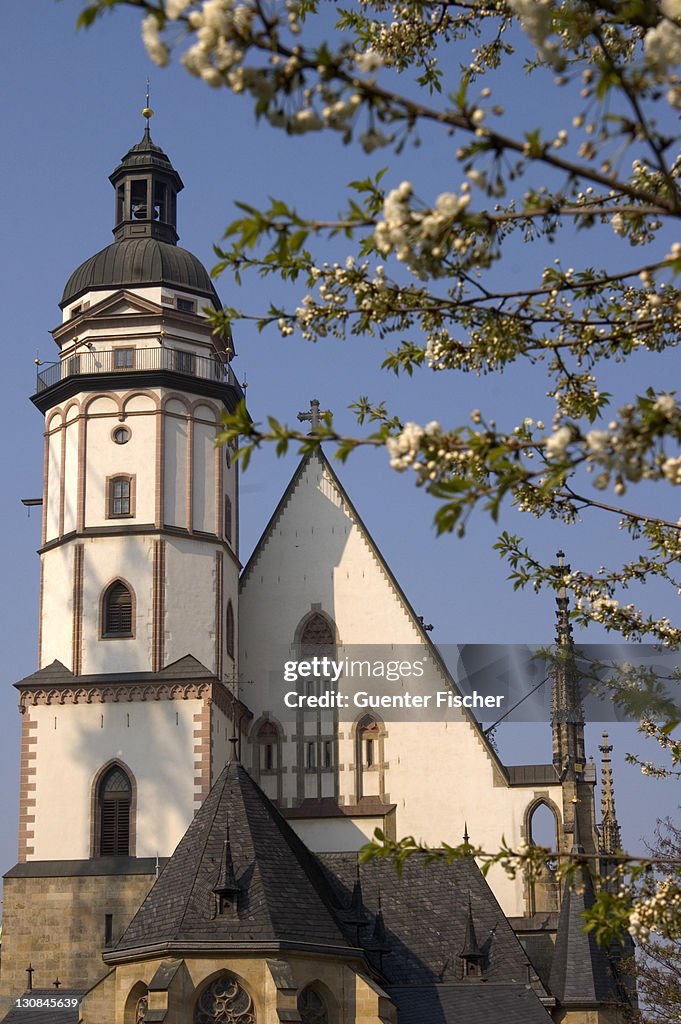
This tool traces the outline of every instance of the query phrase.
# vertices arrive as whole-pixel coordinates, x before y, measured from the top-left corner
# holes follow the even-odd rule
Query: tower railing
[[[217,382],[239,387],[237,380],[229,365],[212,356],[203,356],[186,349],[163,347],[137,348],[131,346],[107,350],[92,350],[84,349],[47,366],[38,366],[36,392],[39,393],[71,377],[104,374],[127,375],[158,370],[167,371],[189,377]]]

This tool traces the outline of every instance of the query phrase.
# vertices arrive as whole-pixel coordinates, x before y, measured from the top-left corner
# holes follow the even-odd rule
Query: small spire
[[[603,743],[599,746],[599,750],[602,754],[601,783],[601,832],[600,853],[613,855],[621,849],[621,832],[616,813],[610,754],[613,750],[613,745],[608,743],[608,732],[602,734]]]
[[[463,947],[459,955],[460,959],[464,960],[464,977],[480,977],[482,973],[483,962],[486,956],[479,947],[472,912],[471,896],[469,889],[468,900],[468,909]]]
[[[212,890],[216,897],[218,913],[223,914],[227,910],[236,910],[239,890],[235,875],[231,851],[229,833],[229,824],[227,824],[220,869],[218,880]]]
[[[469,844],[469,836],[467,826],[467,821],[464,822],[464,827],[463,840],[464,844]]]
[[[553,673],[552,713],[553,763],[561,779],[582,772],[586,762],[584,746],[584,715],[582,706],[580,685],[575,662],[573,638],[565,576],[570,573],[571,567],[565,563],[565,553],[561,550],[556,553],[557,564],[553,568],[556,574],[556,649]]]
[[[27,973],[28,977],[28,991],[33,991],[33,978],[34,970],[30,961],[29,966],[25,969],[25,973]]]
[[[356,861],[356,875],[350,900],[347,909],[340,912],[339,916],[343,923],[354,928],[355,932],[356,943],[359,947],[359,935],[368,922],[367,914],[364,908],[364,904],[361,881],[359,860]]]
[[[58,989],[61,987],[62,983],[59,979],[58,977],[52,982],[54,988]]]

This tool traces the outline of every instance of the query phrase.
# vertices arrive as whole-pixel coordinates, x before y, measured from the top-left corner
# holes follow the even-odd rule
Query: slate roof
[[[117,682],[137,682],[141,683],[204,680],[216,680],[216,675],[190,654],[183,657],[168,665],[158,672],[105,673],[76,675],[57,659],[14,684],[18,688],[32,686],[48,687],[62,685],[76,685],[80,688],[91,684],[104,685]]]
[[[594,900],[593,884],[587,871],[581,887],[582,892],[568,887],[563,898],[558,924],[555,948],[549,981],[552,993],[562,1005],[579,1004],[601,1001],[606,1002],[617,1002],[622,997],[606,950],[596,944],[592,933],[585,934],[583,912],[593,906]]]
[[[39,989],[27,990],[18,998],[29,1001],[77,999],[77,1004],[72,1007],[42,1007],[34,1005],[20,1006],[15,1005],[3,1019],[3,1024],[77,1024],[80,1019],[79,1004],[86,991],[81,989],[51,988],[47,989]]]
[[[113,289],[138,286],[163,285],[180,288],[207,298],[219,307],[220,301],[209,273],[197,257],[188,251],[171,243],[152,237],[124,238],[111,244],[86,260],[72,272],[66,284],[59,304],[62,308],[85,292],[96,289]]]
[[[485,955],[485,984],[527,984],[529,960],[473,859],[459,860],[450,865],[437,862],[427,864],[425,856],[415,855],[404,864],[400,876],[391,861],[373,860],[359,866],[362,900],[368,919],[359,936],[363,945],[372,934],[380,900],[387,949],[381,957],[373,953],[368,957],[373,966],[381,971],[386,984],[426,986],[461,981],[464,963],[459,956],[465,943],[470,905],[478,945]],[[341,906],[348,907],[356,878],[356,853],[327,853],[317,855],[326,869],[329,882]]]
[[[240,764],[234,761],[228,763],[147,897],[113,951],[104,955],[107,962],[115,962],[131,950],[152,949],[170,950],[256,948],[283,946],[302,949],[317,948],[348,953],[349,947],[329,902],[332,897],[319,863]],[[238,913],[217,914],[215,891],[224,862],[226,837],[238,890]]]
[[[397,1006],[399,1024],[548,1024],[552,1019],[534,992],[527,986],[502,985],[472,982],[460,985],[443,985],[417,988],[397,986],[386,987],[386,992]]]

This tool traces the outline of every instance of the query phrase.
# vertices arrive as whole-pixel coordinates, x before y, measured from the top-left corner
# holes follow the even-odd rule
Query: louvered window
[[[132,593],[121,581],[116,581],[108,589],[104,597],[103,606],[103,635],[107,637],[129,637],[133,636],[132,623]]]
[[[130,811],[132,791],[129,778],[120,767],[114,766],[105,775],[100,785],[99,803],[100,813],[100,856],[128,856],[130,848]]]

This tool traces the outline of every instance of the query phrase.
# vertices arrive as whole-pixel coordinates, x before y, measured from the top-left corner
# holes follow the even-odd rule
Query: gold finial
[[[154,112],[150,107],[150,80],[151,79],[147,78],[146,87],[146,101],[145,106],[141,112],[142,116],[147,120],[147,127],[149,119],[153,116]]]

